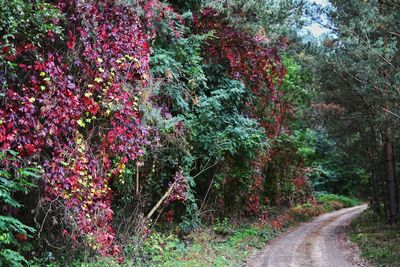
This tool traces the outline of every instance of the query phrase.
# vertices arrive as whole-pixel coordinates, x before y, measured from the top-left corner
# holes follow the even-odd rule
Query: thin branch
[[[152,228],[154,227],[161,216],[162,213],[165,207],[164,205],[161,210],[159,212],[157,217],[152,224],[150,228],[150,229],[154,229]]]
[[[347,79],[340,74],[334,69],[332,71],[342,79],[348,86],[351,90],[352,91],[360,98],[362,102],[364,107],[369,114],[373,117],[376,117],[372,114],[374,114],[373,109],[367,102],[364,98],[352,85]]]
[[[140,195],[139,194],[139,165],[137,162],[136,167],[137,167],[136,170],[136,196]]]
[[[367,45],[367,47],[384,61],[392,68],[397,72],[399,71],[389,60],[377,52],[371,47],[368,37],[366,35],[367,41],[365,40],[358,34],[354,31],[351,32]]]
[[[395,3],[388,2],[384,1],[379,1],[380,3],[390,6],[398,8],[400,8],[400,5],[399,5]]]
[[[400,37],[400,34],[398,33],[392,32],[390,31],[386,31],[390,34],[395,35],[395,36]]]
[[[381,107],[381,109],[390,114],[400,119],[400,115],[397,114],[383,107]]]
[[[202,170],[194,176],[192,177],[193,179],[197,177],[204,172],[215,166],[218,162],[219,161],[214,161],[216,162],[212,165],[206,168],[206,167],[202,168],[204,169]],[[208,161],[206,165],[206,166],[208,165]]]
[[[199,211],[201,212],[202,209],[205,203],[209,193],[211,189],[211,185],[212,186],[214,182],[214,177],[211,181],[205,196],[200,207]]]
[[[221,212],[221,210],[211,209],[212,210],[208,210],[201,212],[200,211],[200,215],[205,214],[203,213],[216,212]]]
[[[176,183],[177,182],[174,182],[167,191],[157,203],[148,214],[146,217],[147,220],[149,220],[154,213],[161,205],[167,197],[171,194]]]
[[[40,236],[44,226],[46,220],[49,213],[50,213],[51,209],[53,203],[59,199],[59,194],[56,199],[52,200],[50,203],[49,208],[46,213],[41,225],[40,229],[38,233],[38,238],[42,238]]]

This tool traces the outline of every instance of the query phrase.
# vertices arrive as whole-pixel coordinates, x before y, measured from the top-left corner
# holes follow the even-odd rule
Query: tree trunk
[[[370,185],[372,189],[373,194],[369,204],[374,211],[374,212],[380,216],[382,216],[381,203],[378,190],[379,186],[379,181],[377,176],[377,172],[375,166],[374,158],[372,152],[371,147],[369,147],[368,150],[368,156],[370,163],[371,168],[370,170],[371,174]]]
[[[397,221],[398,217],[398,206],[397,185],[395,173],[395,165],[393,155],[392,132],[391,127],[387,127],[385,142],[386,164],[387,186],[389,210],[388,208],[388,217],[389,223],[393,223]]]
[[[367,152],[369,160],[370,169],[371,175],[370,185],[373,193],[371,207],[378,216],[383,217],[387,215],[386,209],[387,205],[387,197],[385,185],[386,185],[386,177],[385,173],[386,167],[386,153],[384,143],[382,137],[378,138],[377,134],[381,134],[375,130],[375,126],[371,124],[370,127],[370,134],[369,132],[370,143],[367,148]]]

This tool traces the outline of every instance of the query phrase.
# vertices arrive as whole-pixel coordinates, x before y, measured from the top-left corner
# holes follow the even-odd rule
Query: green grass
[[[318,201],[318,202],[322,203],[333,202],[339,202],[343,203],[344,207],[350,207],[360,205],[361,203],[362,202],[357,199],[348,197],[340,195],[331,194],[321,193],[317,193],[316,197]]]
[[[389,267],[400,266],[400,224],[394,225],[387,225],[384,220],[375,215],[370,209],[366,211],[353,221],[349,237],[351,241],[355,242],[359,247],[363,257],[368,260],[376,266],[385,266]]]
[[[242,266],[246,259],[254,252],[264,247],[267,242],[283,231],[272,229],[269,225],[261,226],[254,224],[246,224],[238,226],[230,225],[230,229],[228,229],[228,223],[224,222],[226,235],[216,234],[214,230],[210,228],[202,228],[194,232],[188,237],[190,240],[186,245],[181,241],[172,245],[163,244],[162,249],[158,250],[158,255],[151,257],[142,266],[163,266],[167,267],[178,266],[188,267],[197,266],[213,266],[217,267],[230,266]],[[160,247],[159,244],[147,244],[148,247]],[[133,265],[139,266],[137,262]]]

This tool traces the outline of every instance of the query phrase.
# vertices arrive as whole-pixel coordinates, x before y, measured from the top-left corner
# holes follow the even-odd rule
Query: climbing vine
[[[118,1],[88,1],[68,0],[57,2],[58,17],[51,22],[63,28],[63,34],[49,30],[46,37],[52,40],[45,48],[38,43],[23,42],[23,36],[18,36],[14,53],[10,53],[7,47],[3,48],[2,56],[8,65],[14,64],[17,76],[26,79],[15,79],[9,75],[4,76],[7,82],[2,103],[0,133],[1,148],[17,150],[22,157],[29,158],[42,162],[45,168],[44,189],[44,199],[49,202],[58,199],[59,204],[66,208],[63,220],[67,222],[63,230],[63,234],[76,241],[84,244],[104,255],[120,255],[120,247],[115,240],[115,234],[110,224],[114,215],[110,207],[111,193],[109,182],[123,174],[128,161],[134,161],[142,155],[146,144],[147,128],[141,125],[141,115],[138,108],[138,102],[142,88],[147,85],[149,78],[149,42],[154,34],[153,24],[163,12],[173,13],[171,9],[156,1],[151,1],[134,6],[118,3]],[[143,10],[145,15],[141,17],[134,8]]]

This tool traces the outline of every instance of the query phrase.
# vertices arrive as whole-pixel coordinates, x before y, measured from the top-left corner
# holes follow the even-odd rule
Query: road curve
[[[370,266],[359,258],[355,246],[349,243],[346,236],[346,228],[354,217],[358,215],[367,208],[366,205],[343,209],[322,215],[307,223],[304,223],[294,229],[274,240],[261,252],[251,257],[245,266],[252,267],[259,267],[263,266],[272,267],[335,267]]]

